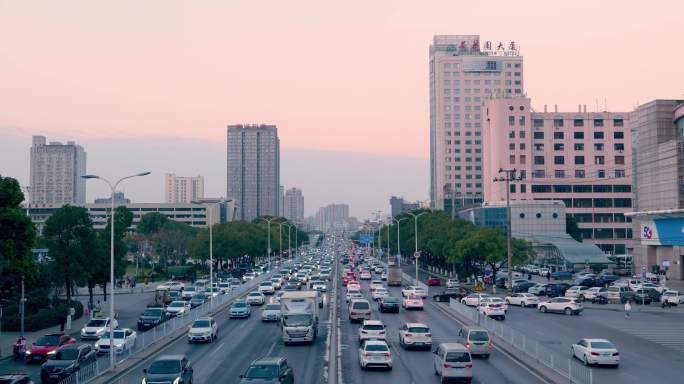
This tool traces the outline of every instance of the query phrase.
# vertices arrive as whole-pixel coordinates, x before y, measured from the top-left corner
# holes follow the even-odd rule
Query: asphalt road
[[[252,306],[252,315],[246,319],[229,319],[225,311],[216,316],[219,332],[218,339],[209,344],[189,344],[184,337],[170,344],[147,360],[138,368],[125,375],[116,383],[140,383],[143,377],[143,368],[147,367],[152,359],[162,355],[175,354],[183,354],[187,356],[194,369],[193,383],[234,383],[239,381],[239,377],[253,360],[266,356],[285,356],[293,369],[297,383],[318,383],[322,382],[323,367],[329,323],[328,319],[329,307],[327,302],[321,310],[319,333],[314,345],[294,345],[284,346],[280,337],[281,333],[277,323],[263,323],[260,319],[261,306]]]
[[[345,302],[343,287],[340,291],[340,307],[339,316],[342,326],[341,331],[343,383],[390,383],[394,384],[439,383],[438,379],[434,374],[431,350],[403,350],[398,343],[398,330],[404,322],[421,322],[430,326],[434,343],[455,341],[459,324],[439,310],[430,299],[425,299],[425,311],[408,311],[401,309],[399,314],[379,313],[376,305],[372,302],[372,318],[382,320],[388,331],[388,339],[393,356],[393,370],[361,370],[358,360],[358,323],[349,323],[348,318],[348,306]],[[538,378],[495,349],[489,359],[474,359],[474,383],[485,383],[489,384],[506,383],[533,384],[542,382]],[[361,281],[362,292],[370,301],[370,292],[368,288],[368,281]],[[401,287],[390,287],[391,295],[401,297]]]
[[[154,293],[145,293],[121,294],[115,296],[116,310],[120,327],[127,327],[136,330],[137,320],[140,314],[154,298]],[[12,359],[0,360],[0,373],[12,373],[17,372],[29,374],[33,381],[40,382],[40,364],[28,364],[22,361],[14,362]],[[80,342],[80,329],[72,329],[70,335],[75,338]],[[109,305],[103,301],[101,306],[106,307]],[[90,340],[88,341],[82,341],[92,344],[96,342]],[[101,299],[101,296],[96,296],[94,300]],[[87,297],[80,297],[83,301],[87,300]],[[28,340],[29,344],[35,340]],[[108,355],[100,358],[108,358]]]

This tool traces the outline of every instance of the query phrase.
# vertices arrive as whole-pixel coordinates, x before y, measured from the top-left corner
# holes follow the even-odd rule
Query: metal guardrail
[[[572,383],[581,384],[593,384],[593,374],[592,369],[583,365],[566,355],[562,355],[546,347],[539,341],[528,336],[523,333],[508,326],[501,321],[497,321],[487,316],[480,315],[475,309],[462,304],[458,300],[451,299],[449,303],[449,307],[461,315],[472,321],[473,323],[483,327],[493,333],[513,347],[551,369],[562,376],[568,378]]]
[[[218,308],[245,293],[252,290],[266,277],[270,277],[271,272],[260,275],[255,279],[239,286],[228,293],[219,295],[206,303],[190,310],[186,315],[175,317],[145,332],[141,332],[137,333],[136,340],[132,345],[125,348],[120,352],[116,352],[115,360],[117,366],[131,357],[143,351],[168,336],[172,335],[180,329],[189,327],[195,320],[206,315],[216,308]],[[89,364],[80,367],[80,369],[68,377],[60,381],[59,384],[84,384],[89,382],[110,370],[110,359],[108,353]]]

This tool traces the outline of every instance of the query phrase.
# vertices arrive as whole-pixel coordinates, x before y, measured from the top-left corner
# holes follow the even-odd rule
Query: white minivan
[[[351,322],[356,321],[370,320],[371,316],[371,307],[369,301],[365,299],[352,299],[350,303],[349,310],[349,319]]]
[[[453,379],[463,381],[467,383],[471,383],[473,375],[473,365],[471,355],[468,349],[463,345],[459,343],[440,343],[434,352],[434,373],[440,377],[440,382],[445,382]]]

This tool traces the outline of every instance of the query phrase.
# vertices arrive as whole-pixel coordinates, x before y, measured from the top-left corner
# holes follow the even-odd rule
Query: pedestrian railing
[[[513,347],[551,369],[562,376],[568,378],[572,383],[581,384],[593,384],[593,374],[591,369],[581,364],[577,361],[548,348],[541,342],[523,333],[512,328],[501,321],[497,321],[489,317],[479,314],[476,309],[467,306],[462,304],[457,300],[451,299],[449,305],[451,309],[465,317],[473,323],[483,327]]]
[[[188,327],[197,319],[228,303],[241,295],[254,289],[265,277],[270,277],[272,273],[266,273],[233,289],[228,293],[219,295],[204,304],[190,310],[184,315],[175,317],[152,328],[145,332],[138,332],[134,342],[127,345],[120,351],[115,352],[116,365],[119,365],[131,357],[147,349],[158,342],[175,333],[180,329]],[[110,355],[106,354],[96,359],[93,363],[81,366],[79,370],[68,377],[59,382],[59,384],[80,384],[87,383],[111,369]],[[113,352],[110,346],[109,354]]]

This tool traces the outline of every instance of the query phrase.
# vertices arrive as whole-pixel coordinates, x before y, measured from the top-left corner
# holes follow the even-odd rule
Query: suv
[[[110,317],[95,317],[90,319],[86,325],[81,329],[80,336],[82,340],[92,339],[95,340],[99,339],[103,334],[109,330],[110,326]],[[113,321],[113,328],[118,328],[118,323],[115,318]]]
[[[552,312],[563,313],[567,315],[577,315],[581,313],[583,309],[582,305],[576,298],[566,297],[555,297],[557,298],[552,298],[545,301],[541,301],[538,305],[539,311],[543,313]]]
[[[406,323],[399,329],[399,344],[405,349],[412,347],[422,347],[430,349],[432,345],[432,336],[429,327],[422,323]]]
[[[83,367],[90,364],[95,363],[96,355],[90,344],[69,344],[61,347],[49,356],[48,361],[41,366],[40,376],[43,384],[57,383],[78,372]]]
[[[143,331],[154,327],[166,321],[167,317],[166,311],[160,307],[148,307],[141,315],[138,320],[137,325],[138,331]]]
[[[366,340],[375,339],[379,339],[386,340],[386,332],[384,324],[378,320],[364,320],[362,325],[359,329],[359,342],[361,343]]]
[[[193,378],[193,369],[185,355],[165,355],[158,358],[152,363],[148,369],[144,369],[143,371],[145,375],[143,382],[150,383],[180,383],[184,384],[191,383]]]
[[[294,374],[292,369],[288,364],[286,358],[282,357],[265,357],[253,361],[247,369],[244,374],[240,375],[240,383],[252,383],[256,382],[261,383],[281,383],[294,384]]]
[[[194,321],[188,333],[188,343],[199,342],[211,342],[218,337],[218,330],[216,321],[211,317],[203,317]]]

